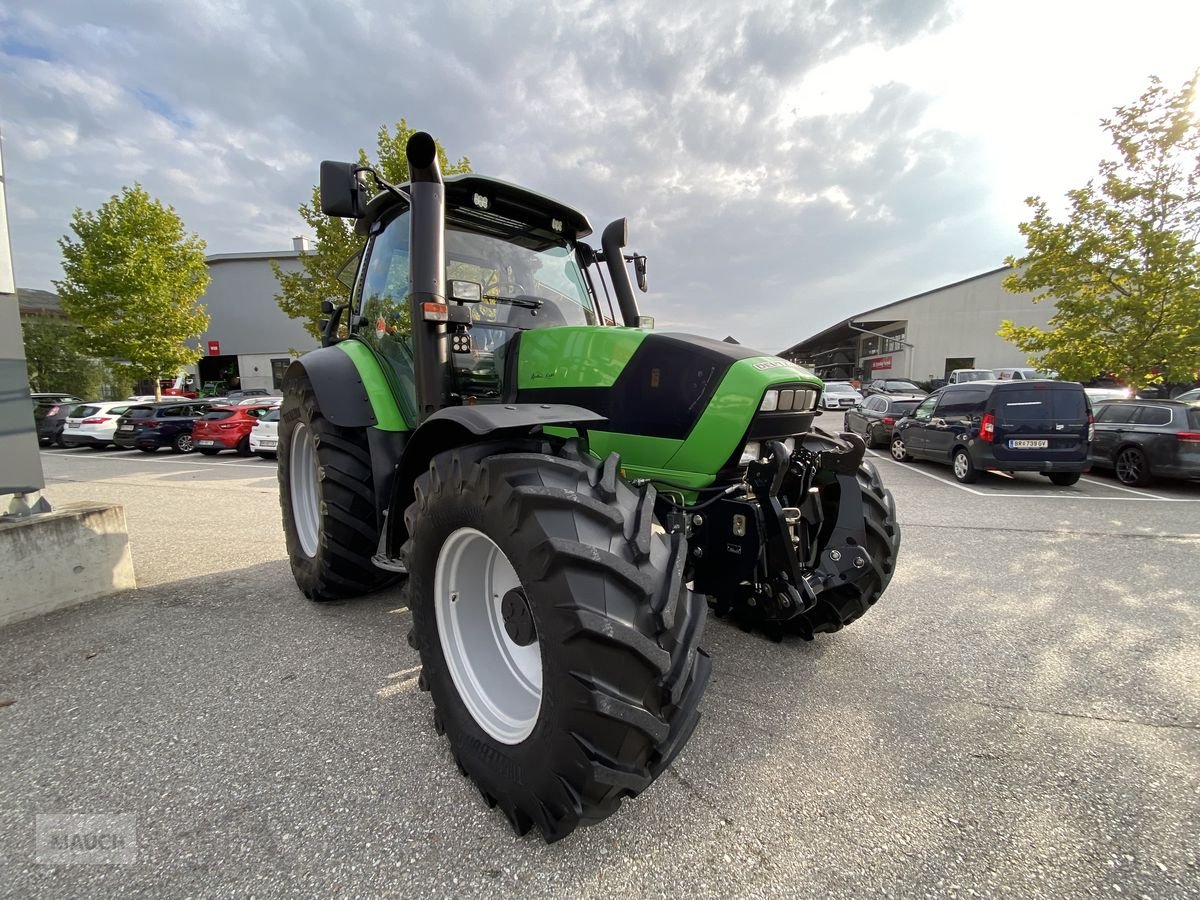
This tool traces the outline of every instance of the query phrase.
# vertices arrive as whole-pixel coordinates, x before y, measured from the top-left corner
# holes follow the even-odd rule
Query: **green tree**
[[[205,243],[195,234],[187,235],[177,213],[151,196],[137,183],[112,197],[95,212],[74,211],[71,225],[76,237],[61,237],[64,279],[55,283],[63,309],[79,327],[78,343],[89,355],[113,360],[118,373],[137,379],[153,379],[160,397],[159,377],[196,362],[202,352],[186,343],[200,336],[210,319],[198,301],[210,280],[204,260]]]
[[[1067,194],[1070,209],[1063,221],[1056,221],[1041,197],[1026,199],[1034,217],[1019,226],[1028,248],[1024,256],[1006,260],[1016,271],[1003,282],[1009,291],[1035,293],[1034,303],[1051,298],[1058,305],[1047,330],[1004,322],[998,334],[1030,355],[1030,363],[1074,380],[1087,380],[1110,371],[1137,388],[1162,378],[1187,381],[1200,366],[1200,184],[1200,126],[1193,111],[1199,72],[1174,94],[1155,77],[1137,102],[1117,108],[1113,117],[1100,123],[1111,137],[1118,158],[1100,162],[1098,178]]]
[[[362,249],[364,239],[353,232],[352,224],[344,219],[326,216],[320,211],[319,186],[314,186],[310,201],[298,207],[300,215],[316,236],[314,248],[300,257],[302,271],[287,273],[276,263],[271,263],[280,287],[275,299],[279,306],[289,317],[302,320],[305,328],[315,339],[320,337],[318,322],[323,316],[319,306],[324,299],[340,300],[348,294],[347,288],[337,277],[347,260]],[[405,148],[409,137],[416,131],[402,118],[395,126],[394,134],[385,123],[377,133],[377,162],[371,163],[364,149],[357,151],[360,165],[371,165],[383,179],[393,184],[400,184],[410,180]],[[438,144],[438,160],[444,175],[471,172],[469,159],[465,156],[450,164],[443,147]]]
[[[23,341],[31,390],[38,392],[62,391],[85,399],[99,398],[105,375],[102,364],[80,352],[75,345],[75,328],[67,319],[39,316],[30,316],[22,320]]]

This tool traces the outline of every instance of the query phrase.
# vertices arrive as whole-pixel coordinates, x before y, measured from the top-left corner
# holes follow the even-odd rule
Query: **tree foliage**
[[[1098,177],[1067,194],[1070,209],[1063,221],[1056,221],[1041,197],[1026,199],[1034,217],[1019,227],[1027,246],[1026,254],[1006,261],[1017,270],[1003,282],[1009,291],[1035,293],[1034,302],[1052,299],[1058,307],[1046,330],[1004,322],[999,334],[1030,355],[1030,363],[1074,380],[1089,380],[1101,373],[1113,373],[1138,389],[1156,380],[1190,381],[1200,364],[1200,177],[1200,127],[1193,109],[1200,71],[1173,94],[1156,77],[1136,102],[1116,109],[1114,117],[1101,121],[1117,152],[1116,159],[1100,162]]]
[[[82,398],[100,397],[105,375],[102,364],[79,352],[75,345],[75,327],[66,319],[42,316],[31,316],[22,318],[23,342],[31,390],[35,392],[63,392]]]
[[[316,236],[314,248],[300,257],[302,271],[285,273],[277,263],[272,264],[279,286],[276,302],[289,317],[302,320],[307,331],[315,338],[319,338],[320,303],[326,299],[337,300],[346,297],[347,288],[337,277],[347,260],[361,250],[365,239],[353,233],[352,223],[343,219],[326,216],[320,211],[319,186],[314,186],[310,201],[298,207],[300,215]],[[410,180],[405,147],[410,136],[416,131],[402,118],[395,126],[394,134],[386,124],[380,127],[377,136],[376,162],[372,163],[363,149],[358,150],[358,164],[371,166],[389,183],[400,184]],[[438,161],[444,175],[471,172],[470,161],[466,156],[453,163],[449,162],[444,149],[438,144]]]
[[[62,308],[79,328],[76,345],[90,357],[111,359],[119,372],[134,379],[154,379],[196,362],[202,352],[188,343],[206,330],[210,318],[198,301],[210,280],[204,260],[205,243],[195,234],[187,235],[176,211],[150,196],[138,183],[111,198],[93,213],[76,209],[70,225],[76,237],[65,236],[58,241],[63,255],[64,279],[55,282]]]

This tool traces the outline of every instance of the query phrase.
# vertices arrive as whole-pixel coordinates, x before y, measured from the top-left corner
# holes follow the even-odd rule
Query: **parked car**
[[[281,406],[283,398],[274,396],[255,396],[237,401],[235,405],[242,406],[259,406],[263,405],[272,406]]]
[[[910,416],[898,422],[892,436],[891,451],[894,460],[927,459],[951,465],[959,483],[975,482],[981,470],[1040,472],[1057,485],[1073,485],[1090,467],[1088,452],[1093,433],[1092,416],[1082,386],[1072,382],[1044,381],[991,381],[950,385],[922,401]]]
[[[918,395],[896,395],[878,394],[865,397],[860,405],[846,412],[844,422],[844,430],[863,436],[868,448],[880,445],[886,446],[897,422],[904,417],[911,414],[926,396],[923,392]]]
[[[39,443],[43,445],[61,445],[61,439],[67,415],[74,404],[81,402],[80,398],[64,393],[40,392],[31,394],[34,409],[35,427]]]
[[[1133,392],[1128,387],[1118,386],[1101,387],[1097,386],[1084,387],[1085,394],[1094,407],[1100,404],[1115,400],[1123,400],[1132,398]]]
[[[986,381],[996,380],[996,376],[993,370],[987,369],[957,369],[952,370],[947,380],[947,384],[957,384],[988,380]]]
[[[1091,449],[1091,461],[1096,467],[1113,470],[1122,483],[1133,486],[1147,486],[1158,476],[1195,480],[1200,479],[1200,402],[1176,400],[1119,400],[1106,403],[1096,411],[1096,436]]]
[[[923,397],[928,395],[928,392],[909,380],[895,379],[876,379],[864,385],[861,391],[864,397],[874,394],[902,395]]]
[[[1200,402],[1200,387],[1186,392],[1175,397],[1174,399],[1179,402],[1191,403]]]
[[[192,436],[195,447],[204,455],[214,455],[224,450],[235,450],[240,455],[246,456],[251,453],[250,432],[257,421],[273,408],[266,405],[251,406],[229,406],[213,407],[193,424]]]
[[[862,401],[862,395],[850,382],[829,381],[825,383],[825,389],[822,400],[822,405],[827,409],[847,409],[853,407]]]
[[[1001,367],[990,370],[995,374],[995,378],[999,380],[1045,380],[1051,378],[1049,374],[1040,373],[1037,369],[1030,367]]]
[[[188,453],[194,449],[192,430],[195,421],[208,412],[213,405],[207,401],[186,400],[182,401],[167,401],[157,404],[140,404],[132,406],[120,417],[114,439],[117,446],[127,449],[136,448],[145,452],[154,452],[163,447],[169,447],[177,452]]]
[[[225,399],[229,404],[234,405],[247,398],[269,398],[271,395],[268,389],[256,388],[230,390],[224,395]]]
[[[119,417],[127,411],[130,405],[127,401],[107,401],[87,403],[74,406],[66,420],[62,441],[65,447],[76,447],[85,446],[99,450],[113,445]]]
[[[266,459],[277,457],[278,425],[280,417],[280,410],[278,406],[270,409],[256,421],[251,430],[249,440],[250,451]]]

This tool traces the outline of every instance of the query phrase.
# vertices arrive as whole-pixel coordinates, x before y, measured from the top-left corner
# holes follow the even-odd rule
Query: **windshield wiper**
[[[540,298],[524,295],[509,297],[488,295],[483,297],[480,301],[467,301],[470,302],[481,302],[485,300],[536,310],[544,306],[545,301]]]

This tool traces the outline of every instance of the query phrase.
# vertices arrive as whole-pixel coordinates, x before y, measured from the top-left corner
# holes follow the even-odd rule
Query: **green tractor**
[[[855,435],[815,431],[823,384],[801,366],[731,343],[652,329],[637,307],[628,263],[645,291],[645,257],[625,253],[625,219],[606,227],[598,249],[583,241],[592,231],[582,213],[524,188],[474,174],[442,178],[432,137],[418,132],[407,143],[410,183],[392,186],[367,167],[323,161],[319,189],[323,213],[352,219],[365,244],[352,269],[347,303],[325,305],[324,346],[296,360],[286,372],[279,438],[281,505],[292,570],[302,592],[313,601],[342,600],[403,582],[422,668],[418,686],[432,694],[434,726],[489,805],[500,807],[519,835],[536,826],[548,842],[603,819],[653,782],[674,759],[695,729],[712,662],[699,645],[708,609],[773,638],[836,631],[862,615],[880,596],[894,572],[900,539],[893,503]]]

